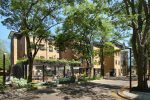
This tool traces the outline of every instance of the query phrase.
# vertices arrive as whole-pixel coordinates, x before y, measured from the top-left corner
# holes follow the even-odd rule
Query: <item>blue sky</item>
[[[6,26],[3,26],[1,22],[2,20],[2,18],[0,18],[0,40],[3,40],[5,44],[7,51],[10,52],[10,39],[8,39],[8,36],[10,32],[10,30],[8,30]]]

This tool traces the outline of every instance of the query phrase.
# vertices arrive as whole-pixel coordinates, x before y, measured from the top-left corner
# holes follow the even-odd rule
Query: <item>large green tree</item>
[[[8,54],[5,54],[6,59],[5,60],[5,64],[7,71],[9,69],[10,63],[10,55],[8,51],[7,50],[5,45],[6,45],[4,41],[2,40],[0,40],[0,68],[4,69],[3,68],[3,54],[6,53]]]
[[[147,65],[148,59],[148,40],[150,33],[149,35],[150,25],[150,1],[148,0],[112,0],[112,2],[110,6],[112,10],[115,17],[114,18],[114,22],[121,25],[122,26],[126,26],[126,27],[122,27],[123,30],[124,28],[127,32],[127,27],[130,29],[132,30],[131,39],[132,47],[135,61],[137,66],[136,66],[138,78],[138,87],[139,89],[143,89],[148,88],[147,79],[146,77],[148,64]],[[123,8],[125,9],[122,9]],[[118,22],[120,23],[117,23]]]
[[[61,30],[61,34],[58,35],[56,39],[57,46],[64,51],[66,47],[69,47],[70,49],[77,50],[78,53],[81,54],[81,59],[86,61],[87,62],[87,66],[91,69],[91,77],[93,77],[93,58],[94,54],[93,45],[96,43],[94,42],[99,42],[99,47],[102,48],[105,47],[103,46],[109,42],[109,41],[113,39],[111,31],[113,31],[113,26],[111,23],[107,14],[107,10],[108,10],[105,0],[104,0],[100,3],[97,1],[91,2],[93,1],[83,0],[80,4],[75,6],[76,7],[69,7],[65,13],[67,17],[66,18],[65,22]],[[104,69],[103,63],[104,61],[103,55],[99,57],[101,57],[102,58],[101,61],[102,69]],[[102,49],[101,49],[102,53],[103,53]]]
[[[50,29],[54,26],[58,24],[61,20],[61,18],[60,18],[62,10],[63,4],[67,5],[69,0],[61,0],[63,1],[57,0],[1,0],[0,5],[1,5],[0,9],[0,13],[3,17],[4,15],[4,21],[2,21],[3,25],[8,26],[6,27],[21,34],[26,37],[27,47],[27,55],[29,66],[29,71],[28,82],[31,82],[32,80],[32,76],[33,62],[35,57],[37,53],[40,48],[40,44],[42,40],[48,39],[50,35]],[[31,38],[33,42],[31,44]],[[72,2],[71,4],[73,4]]]

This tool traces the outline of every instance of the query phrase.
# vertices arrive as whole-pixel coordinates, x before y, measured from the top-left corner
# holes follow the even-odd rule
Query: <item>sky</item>
[[[8,36],[11,30],[8,30],[6,26],[3,26],[1,22],[2,20],[2,18],[0,18],[0,40],[4,41],[7,51],[10,52],[10,39],[8,39]]]

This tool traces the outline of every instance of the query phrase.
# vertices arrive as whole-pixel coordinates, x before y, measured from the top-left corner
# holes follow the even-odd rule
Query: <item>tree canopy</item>
[[[3,54],[6,53],[8,54],[5,54],[5,63],[6,69],[9,69],[10,63],[10,55],[8,51],[6,49],[5,44],[3,40],[0,40],[0,68],[4,69],[3,68]]]

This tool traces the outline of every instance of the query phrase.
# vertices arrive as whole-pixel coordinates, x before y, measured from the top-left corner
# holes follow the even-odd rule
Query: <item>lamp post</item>
[[[129,90],[130,90],[131,93],[132,83],[132,74],[131,61],[131,48],[125,48],[129,50],[130,60],[130,67],[129,65],[130,69],[130,79],[129,83],[130,85],[129,84],[130,88]]]
[[[122,45],[124,45],[124,49],[127,49],[129,50],[129,57],[130,55],[129,63],[130,61],[129,68],[130,66],[129,70],[130,74],[128,75],[130,76],[129,83],[129,90],[131,93],[132,83],[132,74],[131,61],[131,47],[128,47],[126,48],[125,44]]]
[[[3,85],[5,85],[6,78],[5,67],[5,57],[6,53],[4,53],[3,56]]]

